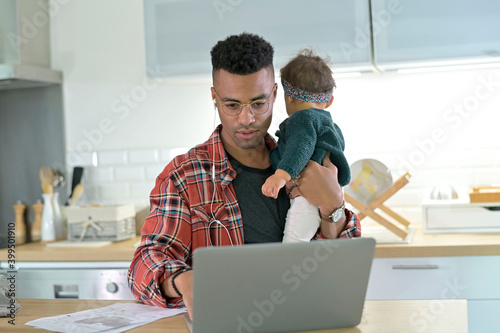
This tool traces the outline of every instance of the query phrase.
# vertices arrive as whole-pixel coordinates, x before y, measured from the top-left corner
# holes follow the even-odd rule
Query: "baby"
[[[333,103],[333,90],[336,86],[330,68],[324,59],[314,55],[312,51],[307,49],[302,51],[284,67],[280,71],[282,84],[285,94],[285,103],[288,116],[279,126],[279,130],[275,133],[279,139],[276,147],[271,150],[270,155],[273,168],[277,171],[268,178],[262,187],[262,193],[267,196],[276,198],[280,189],[290,180],[297,178],[310,159],[321,164],[329,151],[332,163],[338,168],[338,181],[341,186],[347,185],[350,180],[350,169],[343,152],[345,147],[344,140],[341,130],[333,121],[330,113],[324,110]],[[314,237],[321,223],[321,217],[317,208],[307,202],[306,198],[300,197],[291,200],[291,206],[288,212],[285,225],[283,242],[308,242]]]

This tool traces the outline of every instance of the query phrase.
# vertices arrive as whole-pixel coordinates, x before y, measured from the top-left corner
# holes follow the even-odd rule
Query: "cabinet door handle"
[[[424,264],[420,265],[394,265],[393,264],[392,269],[397,270],[424,270],[437,269],[439,268],[438,265],[427,264]]]

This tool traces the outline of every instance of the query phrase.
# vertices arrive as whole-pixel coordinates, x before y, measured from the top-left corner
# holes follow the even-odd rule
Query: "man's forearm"
[[[160,288],[164,297],[167,298],[174,298],[179,297],[173,288],[171,280],[172,280],[172,275],[171,275],[168,277],[162,282]]]
[[[177,298],[182,296],[182,286],[185,285],[184,281],[187,276],[184,274],[188,271],[183,269],[181,273],[176,275],[175,273],[168,276],[161,284],[160,288],[164,297],[167,298]],[[175,282],[172,281],[175,277]]]
[[[342,219],[337,222],[331,222],[331,219],[322,215],[321,218],[321,223],[320,227],[321,235],[326,238],[331,239],[338,238],[342,232],[346,227],[348,221],[345,212],[344,213],[344,217],[343,215]]]
[[[183,304],[187,307],[190,318],[192,319],[192,312],[193,290],[193,271],[190,269],[182,269],[179,274],[174,273],[162,282],[160,288],[165,298],[177,298],[182,297]]]

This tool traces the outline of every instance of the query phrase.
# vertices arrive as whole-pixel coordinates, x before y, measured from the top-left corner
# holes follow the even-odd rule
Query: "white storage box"
[[[134,205],[113,205],[109,206],[90,206],[68,207],[66,211],[68,228],[68,241],[118,241],[128,239],[135,236],[135,209]]]
[[[424,232],[427,233],[479,233],[500,232],[500,203],[472,203],[462,200],[430,200],[427,202],[423,203],[423,210]]]

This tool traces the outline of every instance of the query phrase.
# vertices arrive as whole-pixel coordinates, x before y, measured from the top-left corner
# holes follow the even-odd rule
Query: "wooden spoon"
[[[74,206],[75,204],[81,196],[83,194],[84,188],[83,184],[79,183],[80,184],[77,184],[73,190],[73,194],[70,200],[69,206]]]
[[[44,193],[53,193],[54,174],[52,169],[51,168],[47,166],[43,166],[40,170],[40,177],[42,189]]]

